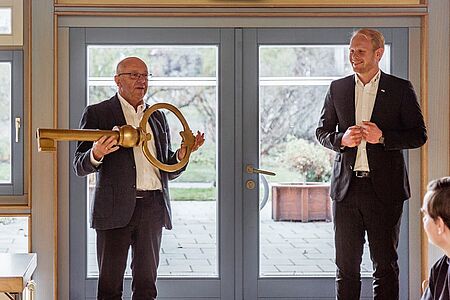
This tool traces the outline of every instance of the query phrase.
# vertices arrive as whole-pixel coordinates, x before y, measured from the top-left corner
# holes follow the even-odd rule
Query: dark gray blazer
[[[105,156],[101,165],[97,169],[90,163],[90,154],[93,142],[78,142],[73,164],[74,171],[79,176],[85,176],[92,173],[96,173],[96,185],[90,209],[90,222],[92,228],[102,230],[124,227],[128,224],[133,214],[136,200],[136,170],[134,156],[132,148],[122,148]],[[93,129],[110,130],[115,126],[125,125],[126,121],[117,94],[108,100],[86,107],[80,122],[80,129]],[[149,123],[154,135],[157,154],[157,159],[166,164],[177,164],[176,154],[171,148],[169,127],[165,116],[161,111],[157,111],[149,117]],[[168,181],[177,178],[185,168],[179,171],[171,173],[161,171],[162,190],[166,208],[165,215],[165,228],[172,229],[170,200],[168,186]]]
[[[410,197],[410,189],[407,171],[402,150],[420,147],[427,141],[426,129],[420,107],[411,83],[406,80],[381,72],[379,85],[371,119],[382,131],[385,139],[384,145],[367,143],[367,153],[371,175],[371,179],[378,197],[382,201],[404,201]],[[346,195],[352,176],[353,168],[356,159],[357,147],[340,149],[341,141],[347,128],[355,124],[355,74],[332,82],[327,93],[316,133],[317,140],[324,146],[337,152],[336,153],[331,181],[331,199],[341,201]]]

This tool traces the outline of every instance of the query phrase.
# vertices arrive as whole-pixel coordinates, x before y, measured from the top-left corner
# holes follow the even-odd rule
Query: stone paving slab
[[[334,256],[333,224],[329,222],[311,222],[307,223],[295,222],[274,222],[271,217],[271,204],[269,201],[260,214],[260,268],[262,276],[290,276],[303,275],[335,276]],[[164,229],[163,234],[159,273],[160,276],[178,276],[213,277],[218,275],[216,208],[216,203],[212,201],[178,201],[172,203],[174,216],[173,220],[174,229],[170,231]],[[27,218],[18,218],[18,221],[7,225],[0,224],[0,252],[27,252],[28,241],[27,236]],[[88,272],[90,276],[95,276],[98,272],[96,260],[95,237],[95,231],[91,229],[88,232]],[[366,245],[362,265],[362,271],[371,273],[371,264]],[[128,265],[126,273],[131,275],[131,271]]]

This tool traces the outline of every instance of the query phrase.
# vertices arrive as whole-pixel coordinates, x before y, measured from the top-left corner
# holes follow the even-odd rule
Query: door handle
[[[246,171],[248,174],[252,174],[256,173],[261,174],[272,176],[275,176],[276,174],[276,173],[269,171],[264,170],[256,168],[255,168],[251,165],[247,165],[246,167]]]
[[[21,125],[21,119],[20,117],[16,117],[15,120],[15,142],[18,143],[19,143],[19,132]]]

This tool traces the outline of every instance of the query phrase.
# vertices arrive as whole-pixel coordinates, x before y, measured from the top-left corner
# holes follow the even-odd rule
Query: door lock
[[[245,186],[246,184],[246,188],[250,190],[251,190],[255,189],[256,185],[255,181],[251,180],[247,180]]]

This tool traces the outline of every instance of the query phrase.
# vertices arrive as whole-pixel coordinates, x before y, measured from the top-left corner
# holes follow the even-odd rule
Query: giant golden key
[[[150,163],[159,169],[168,172],[174,172],[181,169],[187,164],[195,142],[195,138],[189,126],[181,112],[174,106],[168,103],[158,103],[149,107],[145,112],[140,122],[139,127],[135,127],[130,125],[123,125],[118,130],[100,130],[78,129],[52,129],[38,128],[36,133],[38,145],[38,151],[56,151],[56,141],[96,141],[103,136],[114,136],[119,146],[128,148],[133,147],[141,147],[145,156]],[[176,164],[172,165],[165,164],[156,159],[149,150],[147,143],[152,137],[151,134],[146,132],[148,120],[152,113],[159,109],[166,109],[174,113],[183,125],[183,131],[179,132],[182,138],[182,145],[186,146],[187,150],[184,158]]]

